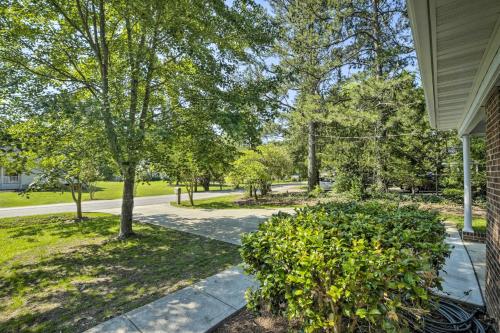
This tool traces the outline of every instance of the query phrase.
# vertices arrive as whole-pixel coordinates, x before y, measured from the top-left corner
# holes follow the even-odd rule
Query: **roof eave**
[[[410,20],[411,28],[421,76],[421,81],[423,86],[431,127],[435,128],[439,127],[436,121],[436,83],[435,71],[436,61],[433,42],[433,29],[435,29],[435,22],[433,22],[434,15],[431,14],[431,10],[435,10],[435,6],[431,6],[430,0],[407,0],[408,13]]]

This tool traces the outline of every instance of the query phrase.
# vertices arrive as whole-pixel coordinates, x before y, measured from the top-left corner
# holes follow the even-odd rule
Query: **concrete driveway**
[[[134,219],[144,223],[149,223],[218,240],[239,245],[241,244],[240,238],[242,233],[251,232],[257,230],[259,224],[278,211],[289,212],[293,212],[293,208],[251,209],[242,208],[240,209],[210,209],[188,208],[175,207],[168,204],[142,206],[134,208]],[[111,209],[97,210],[101,212],[115,214],[119,214],[120,208]]]

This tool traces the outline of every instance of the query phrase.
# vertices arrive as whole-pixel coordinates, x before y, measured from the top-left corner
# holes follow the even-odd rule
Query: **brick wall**
[[[461,236],[464,241],[477,242],[482,243],[486,243],[486,237],[487,237],[486,233],[482,232],[465,232],[462,230],[461,229],[460,234]]]
[[[495,87],[487,99],[486,108],[487,121],[486,132],[487,166],[487,181],[488,213],[487,211],[488,224],[486,246],[486,263],[487,267],[486,284],[486,301],[489,314],[496,319],[497,325],[497,329],[500,333],[500,87]]]

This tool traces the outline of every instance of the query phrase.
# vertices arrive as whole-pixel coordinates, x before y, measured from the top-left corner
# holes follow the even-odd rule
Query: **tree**
[[[318,136],[321,124],[328,104],[338,102],[338,96],[334,94],[334,87],[342,80],[342,70],[354,61],[353,55],[350,51],[351,35],[343,21],[349,7],[346,2],[341,1],[327,2],[319,0],[309,1],[296,1],[274,0],[271,1],[275,14],[275,20],[279,27],[280,34],[277,44],[277,53],[280,57],[280,62],[278,70],[284,78],[286,94],[291,90],[296,92],[296,105],[291,108],[300,126],[301,133],[307,133],[308,187],[309,192],[319,183],[319,162],[317,158]]]
[[[125,238],[133,234],[132,218],[136,169],[145,155],[145,140],[153,125],[161,126],[155,122],[164,105],[184,102],[184,91],[175,87],[194,71],[189,83],[195,86],[205,86],[205,99],[211,98],[230,84],[230,76],[240,64],[249,61],[251,54],[259,53],[269,42],[270,27],[263,9],[251,1],[235,1],[230,5],[221,0],[215,1],[167,1],[153,0],[137,1],[75,0],[71,1],[45,0],[35,2],[24,0],[17,0],[1,4],[2,20],[2,41],[0,45],[0,59],[29,73],[49,80],[51,89],[74,91],[83,89],[91,94],[100,105],[94,116],[102,121],[110,152],[122,175],[124,182],[119,238]]]
[[[405,0],[363,0],[353,2],[348,22],[350,30],[355,32],[355,42],[353,47],[357,56],[357,60],[365,75],[368,80],[380,80],[379,86],[383,86],[384,81],[395,79],[405,71],[413,56],[413,50],[410,30],[406,12]],[[384,182],[384,154],[379,148],[387,137],[386,124],[389,118],[394,116],[395,109],[388,107],[384,104],[372,104],[372,112],[376,114],[376,119],[373,124],[373,131],[375,149],[374,162],[374,186],[379,190],[386,190],[388,186]]]
[[[251,150],[243,150],[240,157],[234,162],[232,170],[228,176],[228,181],[238,186],[244,183],[249,192],[250,197],[254,197],[257,201],[258,197],[257,191],[267,187],[271,178],[266,167],[262,162],[261,156],[257,151]]]
[[[373,76],[366,76],[360,74],[342,85],[341,94],[348,97],[346,101],[331,108],[328,115],[329,121],[323,132],[324,137],[331,139],[325,146],[322,156],[325,164],[331,167],[337,175],[337,188],[341,190],[348,190],[352,187],[359,191],[356,195],[364,196],[368,189],[376,184],[378,176],[383,177],[384,183],[388,184],[395,171],[402,175],[402,170],[395,170],[394,165],[404,166],[412,164],[409,160],[402,163],[395,163],[394,159],[398,156],[405,157],[407,145],[401,145],[404,135],[413,134],[416,128],[416,123],[408,120],[413,118],[423,125],[423,98],[422,93],[415,89],[414,79],[412,75],[407,74],[397,79],[383,81]],[[373,111],[379,107],[386,107],[387,117],[383,122],[384,126],[385,137],[382,141],[379,133],[373,129],[380,120],[379,113]],[[384,162],[380,171],[376,166],[379,156]]]
[[[290,86],[296,90],[294,110],[288,118],[288,141],[295,151],[297,159],[307,152],[309,179],[317,179],[320,166],[326,169],[334,158],[344,162],[345,169],[359,170],[356,179],[346,179],[349,184],[354,182],[363,188],[370,186],[381,190],[387,188],[388,154],[385,142],[393,140],[388,131],[393,125],[389,123],[397,117],[397,110],[389,99],[392,90],[398,91],[400,83],[404,80],[406,67],[413,59],[410,31],[404,0],[364,0],[355,2],[349,1],[324,2],[320,1],[274,1],[277,12],[277,22],[283,27],[280,42],[282,62],[290,71],[283,70]],[[351,98],[354,98],[364,110],[362,114],[348,111],[349,117],[344,116],[345,105],[353,106]],[[307,146],[303,144],[304,132],[309,134]],[[366,101],[358,97],[358,93],[364,94]],[[315,181],[309,181],[309,189],[313,187]],[[339,145],[334,149],[330,149],[330,145]],[[352,138],[348,145],[345,138]],[[350,164],[351,157],[357,161]],[[385,103],[376,103],[383,98]],[[378,93],[385,95],[380,99]],[[316,89],[304,89],[308,86]],[[358,116],[363,119],[352,119]]]
[[[181,144],[173,150],[173,153],[171,157],[172,161],[171,165],[174,169],[178,180],[179,181],[184,184],[188,195],[191,206],[194,206],[194,197],[193,199],[194,190],[200,171],[198,166],[198,162],[195,155],[189,150],[189,142],[187,146],[184,141],[184,144]],[[187,148],[187,150],[178,149],[182,147]]]
[[[229,181],[238,186],[245,183],[250,196],[254,196],[256,200],[258,189],[262,195],[266,195],[269,190],[273,180],[283,179],[290,174],[292,167],[291,159],[285,148],[274,144],[260,145],[254,150],[243,150],[240,156],[233,164],[232,169],[228,177]]]
[[[9,128],[9,133],[18,140],[20,148],[16,153],[25,160],[25,169],[36,170],[36,177],[34,182],[29,186],[28,191],[34,191],[42,189],[59,189],[63,191],[68,188],[76,205],[76,220],[82,220],[82,193],[87,188],[91,194],[91,184],[100,178],[99,169],[101,165],[111,162],[100,131],[96,130],[100,126],[91,119],[86,118],[81,110],[91,108],[92,104],[82,100],[75,100],[75,95],[55,98],[43,99],[43,103],[37,103],[38,115],[33,115],[24,121],[18,122]]]
[[[188,194],[191,205],[194,205],[193,196],[197,182],[201,179],[209,179],[222,177],[218,173],[224,173],[228,168],[231,161],[235,158],[236,152],[236,148],[232,143],[222,136],[214,132],[212,127],[198,127],[190,133],[178,132],[172,143],[157,145],[158,152],[153,162],[155,169],[183,184]],[[197,125],[202,126],[198,121]]]
[[[293,167],[292,162],[290,155],[285,146],[274,143],[271,143],[263,145],[257,147],[257,150],[261,156],[261,161],[265,166],[272,180],[283,180],[290,176]]]

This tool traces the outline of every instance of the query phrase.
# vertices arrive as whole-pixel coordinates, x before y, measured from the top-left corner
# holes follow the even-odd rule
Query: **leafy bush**
[[[308,193],[308,196],[311,198],[317,198],[321,196],[323,192],[322,188],[318,185],[316,185],[313,190]]]
[[[307,333],[320,329],[330,332],[354,332],[360,327],[370,324],[371,331],[402,332],[405,325],[404,317],[397,315],[402,308],[424,310],[429,307],[430,288],[439,287],[439,279],[435,273],[444,263],[449,248],[444,243],[445,231],[436,214],[419,210],[414,207],[399,208],[394,205],[383,205],[373,202],[323,204],[298,210],[294,216],[282,213],[274,216],[260,226],[258,232],[244,236],[241,253],[249,273],[255,275],[261,286],[257,291],[247,293],[249,307],[254,310],[265,309],[299,322]]]
[[[480,195],[473,197],[473,204],[481,208],[486,209],[487,207],[487,200],[486,196]]]
[[[463,203],[464,193],[463,189],[447,188],[442,191],[443,196],[447,199],[453,202],[458,203]]]
[[[335,180],[334,186],[334,190],[338,193],[343,193],[348,197],[353,200],[359,200],[364,198],[365,196],[364,186],[362,180],[361,176],[338,174]]]

